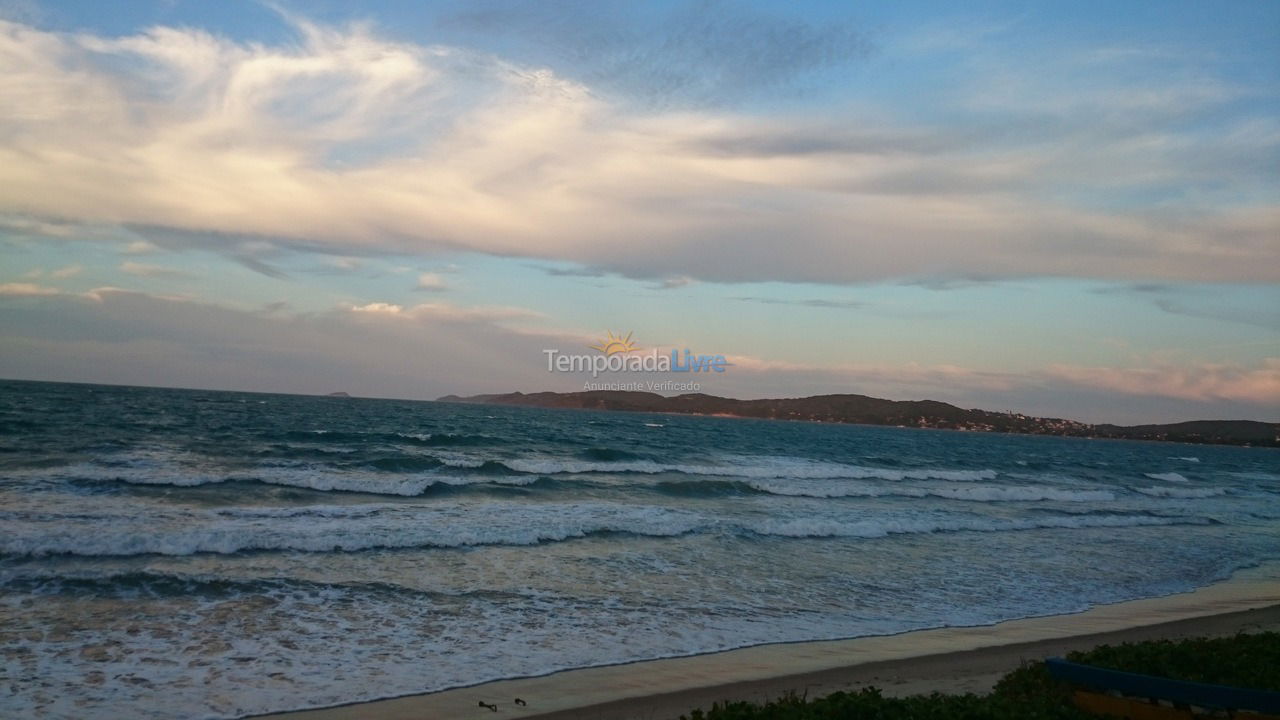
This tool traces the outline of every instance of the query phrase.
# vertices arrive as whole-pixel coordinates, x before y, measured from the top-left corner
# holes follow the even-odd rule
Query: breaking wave
[[[929,469],[900,470],[797,460],[777,459],[765,459],[749,464],[703,464],[661,463],[647,460],[606,462],[559,459],[531,459],[522,458],[496,461],[516,472],[535,474],[635,473],[648,474],[673,473],[719,477],[819,479],[849,479],[974,481],[996,479],[997,472],[989,469],[977,470]],[[454,464],[449,460],[445,460],[445,464]]]
[[[1220,487],[1210,488],[1185,488],[1158,486],[1151,487],[1136,487],[1132,489],[1136,492],[1155,497],[1177,499],[1199,499],[1219,496],[1227,494],[1229,490]]]

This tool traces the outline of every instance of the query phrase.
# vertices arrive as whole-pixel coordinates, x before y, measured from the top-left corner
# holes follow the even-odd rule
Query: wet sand
[[[331,708],[260,716],[292,720],[452,720],[466,718],[535,718],[539,720],[673,720],[689,710],[723,700],[765,700],[793,691],[812,696],[875,685],[887,695],[987,692],[1001,676],[1025,662],[1110,643],[1165,638],[1231,635],[1241,631],[1280,630],[1280,566],[1239,571],[1230,581],[1178,595],[1099,606],[1082,613],[1008,621],[991,626],[922,630],[898,635],[763,646],[683,658],[565,671],[539,677],[499,681],[471,687]],[[498,705],[497,713],[479,706],[481,701]],[[526,707],[513,703],[517,696],[527,702]]]

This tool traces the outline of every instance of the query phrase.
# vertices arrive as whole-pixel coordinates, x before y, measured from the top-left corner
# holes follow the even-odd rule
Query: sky
[[[430,399],[448,393],[581,390],[589,376],[548,371],[545,350],[585,354],[606,333],[631,334],[640,349],[725,355],[726,372],[677,377],[713,394],[753,399],[844,392],[1116,423],[1280,417],[1280,3],[968,3],[491,1],[459,2],[0,2],[0,378]]]

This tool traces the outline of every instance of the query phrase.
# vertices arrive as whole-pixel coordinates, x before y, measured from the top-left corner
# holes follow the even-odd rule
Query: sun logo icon
[[[632,340],[632,332],[628,332],[625,337],[620,335],[616,336],[609,330],[607,339],[603,339],[598,345],[589,345],[588,347],[602,352],[607,356],[611,356],[615,354],[633,352],[639,349]]]

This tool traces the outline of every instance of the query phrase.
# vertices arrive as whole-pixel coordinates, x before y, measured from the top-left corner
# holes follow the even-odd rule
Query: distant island
[[[854,394],[832,394],[800,398],[741,400],[696,393],[668,397],[653,393],[633,391],[592,391],[561,393],[554,392],[490,394],[465,397],[450,394],[437,399],[444,402],[705,415],[780,420],[845,423],[984,432],[993,432],[1271,447],[1280,447],[1280,424],[1254,421],[1193,421],[1170,424],[1129,426],[1090,424],[1064,419],[1036,417],[1019,413],[964,409],[939,401],[895,401]]]

